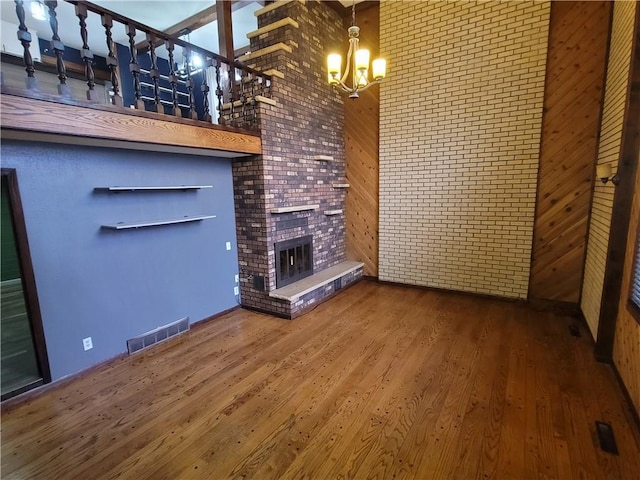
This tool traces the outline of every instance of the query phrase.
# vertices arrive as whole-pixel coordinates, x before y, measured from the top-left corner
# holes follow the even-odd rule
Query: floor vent
[[[133,338],[127,340],[127,345],[128,353],[132,354],[148,348],[152,346],[189,330],[189,317],[185,317],[177,321],[157,328]]]
[[[596,421],[596,428],[600,446],[603,451],[617,455],[618,451],[612,427],[610,424],[600,421]]]

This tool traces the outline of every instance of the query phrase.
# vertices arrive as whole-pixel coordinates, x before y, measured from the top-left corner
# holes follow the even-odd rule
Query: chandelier
[[[328,81],[331,86],[345,93],[349,94],[349,98],[355,99],[359,97],[359,93],[370,87],[371,85],[380,83],[385,76],[386,72],[386,60],[379,58],[372,61],[372,73],[373,81],[369,82],[369,65],[370,53],[368,49],[359,49],[359,28],[356,24],[355,17],[355,0],[352,6],[352,25],[348,28],[349,42],[349,48],[346,61],[346,69],[341,78],[342,59],[340,54],[335,53],[329,54],[327,58],[328,76]],[[350,71],[352,75],[351,87],[346,84]]]

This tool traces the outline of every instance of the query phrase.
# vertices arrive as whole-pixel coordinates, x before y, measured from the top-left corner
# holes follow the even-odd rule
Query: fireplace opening
[[[313,274],[313,239],[312,235],[308,235],[290,240],[275,243],[276,273],[276,287],[279,288],[288,285]]]

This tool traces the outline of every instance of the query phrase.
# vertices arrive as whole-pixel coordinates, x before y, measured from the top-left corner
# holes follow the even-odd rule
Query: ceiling
[[[197,20],[199,14],[205,18],[214,10],[215,0],[92,0],[95,4],[158,30],[167,31],[176,26],[186,19]],[[264,0],[236,0],[232,5],[232,18],[234,45],[236,50],[249,46],[246,34],[258,28],[254,11],[262,7]],[[59,34],[63,43],[67,46],[78,49],[82,46],[77,17],[72,4],[60,0],[56,10],[59,26]],[[195,45],[215,53],[219,53],[217,24],[215,20],[191,31],[184,39]],[[88,43],[94,53],[103,56],[107,54],[104,31],[99,15],[89,12],[87,23],[89,35]],[[30,32],[35,33],[39,38],[50,39],[52,34],[48,20],[37,20],[30,14],[31,0],[24,0],[26,15],[25,22]],[[18,25],[14,0],[0,0],[0,17],[3,29],[13,30]],[[129,45],[123,24],[114,22],[113,37],[116,42],[125,45]],[[338,12],[345,6],[344,13],[348,12],[354,0],[339,0],[340,8],[335,0],[333,6]],[[157,56],[167,58],[168,54],[163,45],[156,49]],[[135,38],[137,44],[145,40],[145,35],[139,31]],[[182,49],[176,49],[176,61],[182,61]],[[15,38],[14,34],[9,31],[2,34],[3,40],[7,33]],[[366,0],[355,0],[356,4]]]

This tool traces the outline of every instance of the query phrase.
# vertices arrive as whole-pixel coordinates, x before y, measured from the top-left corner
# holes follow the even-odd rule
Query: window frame
[[[635,243],[632,261],[627,298],[627,309],[636,322],[640,325],[640,222],[636,230]],[[634,301],[634,285],[638,276],[638,290],[636,295],[638,302]]]

